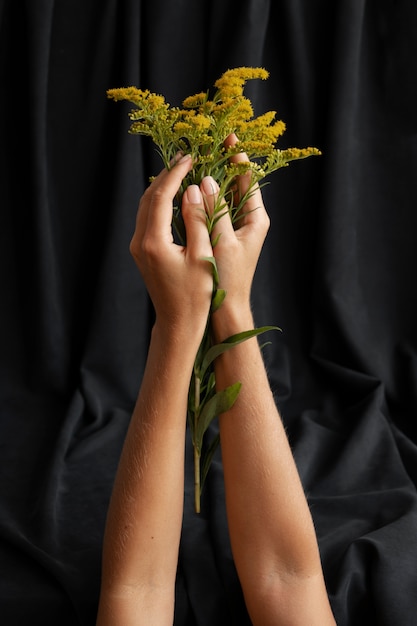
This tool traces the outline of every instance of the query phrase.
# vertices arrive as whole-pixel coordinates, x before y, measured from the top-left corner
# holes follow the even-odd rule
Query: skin
[[[191,158],[186,156],[179,159],[170,171],[165,170],[154,180],[141,199],[130,250],[148,289],[156,314],[145,371],[120,460],[108,514],[103,550],[102,586],[96,626],[173,626],[174,592],[183,509],[185,435],[188,388],[195,356],[204,332],[212,294],[212,268],[202,257],[215,255],[220,277],[220,286],[228,291],[222,307],[212,316],[212,330],[218,342],[230,335],[254,327],[250,303],[250,294],[255,269],[270,223],[258,188],[245,207],[249,212],[234,229],[227,214],[218,223],[212,237],[222,234],[213,250],[207,231],[202,207],[212,211],[219,187],[211,177],[204,179],[200,187],[190,186],[183,196],[182,210],[187,234],[187,247],[174,244],[171,230],[172,202],[182,180],[192,167]],[[313,522],[283,426],[272,395],[257,340],[252,338],[216,359],[215,365],[218,390],[240,379],[242,388],[234,407],[219,418],[226,493],[227,516],[233,554],[249,614],[254,625],[329,626],[335,624],[327,596]],[[243,193],[248,180],[241,176],[237,185]],[[232,135],[227,142],[237,142]]]

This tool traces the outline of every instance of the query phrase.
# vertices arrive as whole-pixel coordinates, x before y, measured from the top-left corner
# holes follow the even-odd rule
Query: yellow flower
[[[188,133],[193,130],[193,128],[191,124],[187,122],[181,121],[179,121],[175,123],[173,128],[176,133]]]
[[[207,94],[204,92],[203,92],[187,97],[183,102],[183,106],[186,108],[196,108],[202,105],[206,102],[207,98]]]
[[[226,169],[230,175],[231,172],[234,176],[242,175],[246,173],[247,171],[251,170],[254,164],[250,161],[246,161],[242,161],[235,163],[232,162],[228,164]]]
[[[231,80],[223,85],[220,84],[219,89],[219,96],[223,99],[236,99],[243,95],[243,83],[236,81],[231,81]]]
[[[149,94],[149,95],[146,100],[147,107],[149,111],[150,112],[154,112],[162,108],[166,108],[165,100],[163,96],[155,94]]]
[[[143,91],[132,86],[131,87],[112,89],[107,90],[107,94],[108,98],[114,99],[115,101],[126,100],[130,101],[136,104],[140,104],[141,101],[149,95],[150,91],[148,90]]]
[[[306,148],[290,148],[281,151],[283,157],[287,160],[296,160],[308,157],[314,155],[322,155],[321,151],[314,147],[308,147]]]
[[[207,117],[201,114],[197,114],[190,120],[194,127],[198,130],[205,130],[209,128],[211,124],[211,120]]]
[[[257,140],[247,140],[243,139],[245,140],[239,142],[238,146],[240,151],[245,153],[249,155],[253,155],[260,156],[269,154],[273,148],[270,142],[265,142]]]
[[[148,90],[141,90],[134,87],[126,87],[128,88],[111,89],[107,90],[107,96],[117,101],[122,100],[126,100],[131,102],[137,106],[141,110],[145,111],[150,114],[163,110],[167,110],[169,106],[165,101],[163,96],[153,93]]]
[[[277,141],[278,137],[285,133],[286,127],[285,123],[281,120],[279,120],[274,123],[276,124],[271,125],[268,130],[269,131],[273,132],[274,140],[273,139],[274,144]]]
[[[215,82],[214,86],[225,94],[228,90],[237,90],[242,87],[248,80],[257,79],[266,80],[270,74],[263,68],[239,67],[239,68],[230,69],[223,73],[223,75]]]
[[[117,101],[128,100],[137,107],[129,113],[131,121],[130,132],[141,135],[149,135],[157,146],[166,168],[178,150],[189,151],[194,157],[194,167],[183,184],[184,189],[192,182],[198,182],[206,175],[211,174],[226,193],[233,187],[233,178],[240,172],[251,170],[253,182],[259,180],[292,161],[321,153],[317,148],[289,148],[285,150],[277,150],[274,145],[285,130],[285,122],[276,119],[276,111],[269,111],[255,118],[251,101],[243,95],[243,88],[248,80],[257,79],[265,80],[270,75],[265,68],[239,67],[225,71],[215,83],[213,98],[209,99],[208,92],[201,92],[183,99],[183,109],[170,106],[162,95],[132,87],[107,90],[107,96]],[[245,151],[252,162],[228,165],[229,156]],[[238,145],[228,150],[224,148],[225,138],[232,133],[236,133],[240,140]]]

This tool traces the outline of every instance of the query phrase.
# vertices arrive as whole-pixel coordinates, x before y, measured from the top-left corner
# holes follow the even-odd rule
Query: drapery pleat
[[[0,5],[0,380],[0,615],[4,625],[94,625],[97,606],[104,521],[119,455],[144,368],[154,311],[128,250],[138,201],[150,177],[162,166],[150,142],[128,134],[128,105],[107,100],[106,89],[131,85],[163,93],[170,104],[180,105],[183,97],[209,88],[224,70],[241,65],[262,66],[271,72],[268,81],[247,84],[257,115],[272,108],[287,124],[281,147],[317,145],[324,155],[294,164],[272,176],[263,192],[272,223],[256,274],[252,299],[256,323],[281,326],[264,352],[272,387],[287,429],[314,518],[331,602],[339,626],[414,626],[417,607],[417,288],[417,112],[417,5],[403,0],[277,0],[207,1],[74,0],[4,1]],[[217,456],[209,475],[200,516],[193,513],[191,456],[188,443],[184,525],[177,578],[175,626],[249,625],[231,554],[226,523],[221,459]]]

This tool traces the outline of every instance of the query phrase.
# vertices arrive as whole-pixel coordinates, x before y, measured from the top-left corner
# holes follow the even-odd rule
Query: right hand
[[[213,314],[212,318],[215,329],[221,326],[225,317],[230,316],[237,321],[240,316],[250,314],[250,295],[254,275],[260,254],[269,228],[270,220],[265,208],[259,187],[257,184],[243,209],[245,215],[233,225],[228,212],[218,221],[213,230],[212,237],[213,241],[220,235],[213,251],[217,266],[220,280],[219,287],[226,290],[227,295],[220,309]],[[219,189],[217,184],[212,178],[202,180],[202,191],[206,198],[207,211],[211,211]],[[237,182],[238,193],[242,195],[248,190],[251,173],[238,177]],[[247,161],[247,155],[240,153],[231,158],[234,162]],[[235,145],[237,141],[236,136],[232,135],[226,141],[226,145]]]

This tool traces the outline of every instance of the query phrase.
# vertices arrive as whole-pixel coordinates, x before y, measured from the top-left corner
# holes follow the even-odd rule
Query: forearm
[[[184,461],[184,446],[188,389],[196,348],[190,340],[181,342],[179,337],[165,335],[156,328],[153,332],[143,381],[125,441],[115,482],[107,521],[103,553],[102,604],[110,597],[123,608],[123,597],[129,602],[133,599],[145,624],[150,623],[152,604],[166,601],[168,613],[173,609],[173,596],[183,509]],[[104,621],[97,624],[108,624]]]
[[[276,408],[257,340],[252,338],[216,359],[216,382],[220,389],[238,380],[243,384],[234,408],[220,416],[220,431],[225,483],[227,513],[233,554],[247,604],[254,623],[273,624],[282,608],[281,599],[285,597],[286,611],[292,613],[289,605],[298,593],[292,593],[296,587],[301,591],[304,581],[318,580],[314,585],[320,599],[325,604],[320,558],[311,516],[282,422]],[[250,328],[254,321],[248,309],[245,314],[233,315],[226,311],[223,317],[219,315],[215,326],[216,340],[220,340],[231,334]],[[310,582],[302,592],[307,600]]]
[[[194,360],[206,326],[213,288],[213,279],[210,264],[205,260],[212,252],[205,216],[202,212],[203,200],[199,187],[190,184],[183,194],[181,208],[186,234],[187,245],[177,245],[173,238],[172,227],[173,200],[192,166],[192,159],[189,155],[177,159],[170,169],[164,169],[146,190],[139,203],[134,233],[129,248],[145,283],[156,314],[144,377],[119,464],[108,514],[103,551],[102,583],[97,626],[131,626],[172,624],[174,613],[175,581],[183,510],[184,488],[184,456],[188,393]]]

